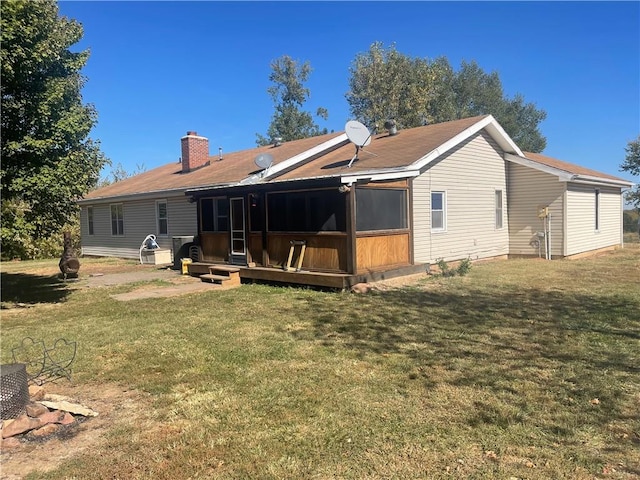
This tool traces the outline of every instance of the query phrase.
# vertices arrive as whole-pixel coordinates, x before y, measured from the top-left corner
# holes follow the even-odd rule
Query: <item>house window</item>
[[[446,228],[446,199],[445,192],[431,192],[431,227],[432,231],[444,231]]]
[[[112,235],[117,236],[124,235],[124,229],[123,204],[114,204],[110,206],[111,214],[111,223]]]
[[[94,212],[93,207],[89,206],[91,207],[87,207],[88,228],[88,234],[90,235],[94,235]]]
[[[502,190],[495,190],[495,229],[503,229],[503,195]]]
[[[200,205],[201,209],[200,224],[202,232],[225,232],[229,230],[229,200],[226,198],[206,198],[201,200]]]
[[[346,231],[346,215],[345,196],[336,189],[320,190],[274,193],[268,194],[267,201],[268,230],[274,232],[295,232]]]
[[[407,213],[407,190],[372,188],[356,188],[356,231],[370,231],[393,230],[404,229],[408,228]]]
[[[599,232],[600,226],[600,190],[596,188],[595,193],[595,230]]]
[[[167,203],[164,199],[156,202],[157,222],[157,229],[158,235],[168,235],[168,218]]]

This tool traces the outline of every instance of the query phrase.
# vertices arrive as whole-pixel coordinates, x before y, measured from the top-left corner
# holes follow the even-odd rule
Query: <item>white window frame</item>
[[[95,233],[94,213],[94,209],[93,206],[88,206],[87,209],[87,227],[88,235],[94,235]]]
[[[168,214],[168,203],[166,199],[156,200],[156,223],[157,235],[165,237],[169,235]],[[165,217],[163,218],[160,217],[160,205],[164,204],[165,208]],[[164,220],[165,222],[166,231],[164,232],[161,231],[161,221]]]
[[[113,236],[124,236],[124,207],[122,203],[116,204],[110,204],[110,212],[111,234]],[[116,230],[114,233],[114,225],[113,221],[114,219],[113,214],[114,212],[114,208],[116,208]],[[118,213],[121,213],[121,218],[118,217]],[[119,208],[120,212],[117,212]]]
[[[447,198],[446,191],[432,191],[430,195],[430,209],[431,221],[430,223],[432,232],[445,232],[447,228]],[[442,195],[442,209],[435,210],[433,206],[433,195]],[[434,227],[434,212],[442,212],[442,227]]]
[[[495,229],[500,230],[504,228],[504,197],[502,189],[495,189],[494,192],[495,219]]]
[[[594,193],[594,207],[595,205],[594,214],[595,232],[599,232],[600,230],[600,213],[601,209],[600,194],[600,189],[595,188]]]

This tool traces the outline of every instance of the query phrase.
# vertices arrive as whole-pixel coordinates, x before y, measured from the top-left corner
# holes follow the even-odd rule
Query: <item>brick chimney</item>
[[[209,141],[206,137],[198,136],[196,131],[188,131],[186,136],[181,138],[182,166],[182,172],[186,173],[193,170],[208,164],[209,162]]]

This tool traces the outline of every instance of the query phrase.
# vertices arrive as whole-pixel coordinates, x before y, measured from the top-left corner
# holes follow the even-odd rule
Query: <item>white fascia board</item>
[[[546,173],[557,176],[560,182],[567,182],[575,179],[577,175],[550,166],[538,163],[523,156],[524,155],[518,156],[508,153],[506,153],[504,158],[508,161]]]
[[[632,187],[634,183],[623,180],[608,179],[608,178],[577,174],[573,174],[563,170],[536,162],[525,157],[520,157],[510,154],[505,155],[506,160],[546,173],[557,176],[560,182],[568,182],[597,185],[606,185],[618,187]]]
[[[606,185],[625,188],[631,188],[634,184],[630,182],[623,180],[616,180],[599,177],[590,176],[586,175],[576,175],[572,180],[572,182],[577,183],[599,185]]]
[[[488,120],[486,127],[489,134],[500,146],[505,153],[514,153],[521,156],[525,156],[516,144],[492,115],[491,115],[485,120]]]
[[[411,169],[415,168],[422,169],[445,153],[454,148],[481,130],[485,128],[489,134],[500,146],[505,152],[512,153],[522,156],[522,152],[512,139],[505,132],[492,115],[489,115],[463,131],[427,154],[409,166]]]
[[[349,141],[345,132],[312,148],[279,163],[271,167],[268,172],[261,180],[264,181],[274,177],[283,172],[292,168],[310,158]]]
[[[130,194],[108,196],[77,200],[76,203],[80,205],[84,205],[112,203],[119,203],[127,201],[144,200],[144,199],[155,198],[157,199],[171,197],[177,197],[184,196],[187,189],[183,187],[179,189],[161,190]]]
[[[341,176],[340,181],[343,184],[352,184],[362,180],[373,181],[395,180],[407,178],[414,178],[420,175],[420,170],[406,170],[404,169],[400,171],[376,172],[372,171],[368,172],[361,172],[351,175],[345,175]]]

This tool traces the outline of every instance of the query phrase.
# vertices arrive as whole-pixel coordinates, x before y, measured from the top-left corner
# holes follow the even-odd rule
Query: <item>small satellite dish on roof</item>
[[[349,140],[356,146],[356,150],[355,154],[346,168],[350,168],[352,164],[358,157],[359,150],[363,147],[369,145],[371,142],[371,134],[366,126],[359,122],[352,119],[345,124],[345,132]]]
[[[345,128],[345,132],[349,140],[353,143],[358,147],[363,147],[369,145],[371,142],[371,134],[368,129],[365,125],[355,120],[351,120],[346,123]]]
[[[274,158],[271,154],[265,153],[263,154],[259,154],[254,160],[255,164],[260,168],[263,169],[267,169],[273,164]]]

